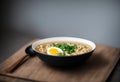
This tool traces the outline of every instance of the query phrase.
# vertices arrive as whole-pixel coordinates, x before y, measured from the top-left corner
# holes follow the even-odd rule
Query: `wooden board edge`
[[[111,66],[111,70],[108,70],[108,73],[106,77],[103,78],[105,79],[101,82],[106,82],[108,78],[114,69],[118,62],[120,58],[120,49],[119,48],[115,48],[118,52],[119,53],[115,53],[119,56],[117,57],[116,55],[116,61],[115,59],[114,64],[115,65]]]

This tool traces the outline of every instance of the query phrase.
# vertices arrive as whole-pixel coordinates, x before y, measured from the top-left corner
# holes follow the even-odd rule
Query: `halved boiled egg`
[[[49,47],[47,50],[47,54],[57,56],[60,54],[64,53],[63,52],[60,48],[54,47]]]

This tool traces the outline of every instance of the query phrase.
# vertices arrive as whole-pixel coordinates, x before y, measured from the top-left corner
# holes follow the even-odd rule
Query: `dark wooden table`
[[[26,72],[27,70],[26,68],[27,67],[31,65],[31,69],[28,70],[28,71],[32,71],[31,72],[31,74],[34,69],[35,69],[39,71],[39,73],[35,73],[35,75],[32,76],[35,76],[36,75],[36,77],[41,74],[40,72],[44,71],[44,73],[47,73],[47,70],[52,71],[53,74],[52,77],[55,73],[57,76],[62,75],[66,74],[65,75],[65,79],[63,76],[64,80],[57,79],[55,80],[63,81],[69,79],[71,81],[69,77],[66,77],[68,75],[78,77],[78,78],[73,78],[72,80],[74,79],[74,81],[78,81],[79,82],[79,81],[75,79],[79,79],[80,81],[79,77],[75,75],[78,74],[82,77],[81,74],[82,73],[84,74],[85,72],[85,76],[83,80],[87,81],[86,80],[87,77],[88,81],[90,77],[91,79],[91,75],[92,75],[93,80],[90,81],[98,81],[99,79],[101,82],[103,78],[103,81],[112,82],[120,82],[120,58],[119,60],[120,54],[120,49],[114,48],[108,46],[102,45],[97,45],[97,49],[96,49],[94,54],[88,61],[84,66],[83,64],[83,68],[89,68],[89,69],[89,71],[87,71],[95,74],[91,74],[87,73],[89,76],[88,78],[84,69],[82,69],[83,71],[81,72],[81,69],[74,73],[74,71],[72,71],[73,74],[72,75],[69,73],[71,73],[70,71],[65,73],[63,72],[59,71],[55,71],[51,68],[49,68],[44,65],[41,65],[46,67],[42,67],[45,69],[41,71],[37,69],[39,69],[43,68],[37,65],[40,65],[42,62],[35,57],[36,58],[32,58],[21,66],[22,67],[18,69],[18,72],[17,70],[18,73],[14,73],[10,75],[11,71],[14,68],[11,68],[14,64],[16,62],[20,59],[19,58],[23,57],[25,54],[24,49],[25,51],[26,46],[30,45],[33,42],[26,44],[26,45],[14,54],[13,54],[11,58],[7,58],[9,59],[1,64],[0,65],[1,66],[0,69],[1,73],[0,74],[0,82],[2,81],[3,82],[33,82],[40,81],[40,80],[39,76],[38,78],[30,77],[29,75],[30,72]],[[105,64],[104,63],[106,62],[102,62],[103,60],[99,58],[101,55],[109,61]],[[23,69],[23,68],[26,69],[26,70],[24,73],[24,70],[22,71],[20,70]],[[4,72],[4,68],[5,69],[8,68],[10,69],[5,70],[5,74]],[[36,66],[36,68],[32,68],[32,66]],[[101,66],[98,66],[99,65],[103,66],[101,67],[103,68],[98,68]],[[94,61],[92,60],[96,61],[96,63],[90,61],[92,61]],[[91,67],[96,69],[92,70],[94,69],[90,69]],[[96,77],[96,75],[97,73],[97,76],[101,76],[100,77]],[[54,80],[48,79],[52,81]],[[97,68],[96,68],[96,64],[97,66]],[[79,72],[79,73],[76,72],[80,71]],[[97,54],[100,53],[102,54]],[[100,55],[100,56],[96,56],[99,55]],[[111,56],[110,58],[108,57]],[[24,74],[27,73],[28,73],[28,74]],[[18,74],[17,76],[15,75]],[[26,78],[23,77],[25,76]],[[92,63],[88,63],[90,62]],[[19,71],[21,71],[21,72],[19,72]],[[40,77],[42,77],[41,75]],[[28,76],[28,80],[27,78]],[[97,78],[97,80],[95,79]],[[104,52],[101,52],[102,51]],[[100,61],[97,61],[98,60]],[[92,64],[92,67],[91,65]],[[89,66],[86,66],[87,65]],[[103,69],[104,68],[106,69]],[[48,78],[48,75],[47,76]],[[30,78],[32,79],[29,79]],[[33,79],[35,80],[32,80]]]
[[[9,76],[2,74],[0,74],[0,82],[37,82],[37,81],[26,79],[20,78]],[[120,82],[120,59],[119,61],[111,74],[107,80],[107,82]]]
[[[120,58],[117,64],[112,72],[107,80],[107,82],[120,82]]]
[[[26,79],[13,77],[5,75],[0,74],[0,82],[37,82],[37,81]],[[111,74],[108,79],[107,82],[120,82],[120,59],[119,61]]]

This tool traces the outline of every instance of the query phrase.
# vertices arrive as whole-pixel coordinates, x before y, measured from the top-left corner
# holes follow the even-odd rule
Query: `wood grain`
[[[27,79],[14,77],[6,75],[0,74],[0,82],[39,82],[37,81]]]
[[[25,58],[27,55],[25,52],[26,46],[27,48],[29,44],[30,45],[35,41],[38,39],[34,40],[30,42],[24,46],[18,51],[10,57],[7,59],[1,64],[0,65],[0,72],[10,72],[14,67],[17,63],[20,63],[18,62],[22,60],[21,59]]]
[[[22,48],[16,53],[11,57],[9,58],[4,62],[0,65],[0,70],[2,74],[3,72],[7,75],[17,77],[29,79],[37,81],[60,82],[102,82],[106,81],[106,80],[112,71],[120,57],[120,49],[114,48],[109,46],[101,45],[97,45],[97,47],[95,51],[91,57],[82,65],[78,66],[80,67],[69,69],[62,69],[48,66],[37,57],[32,57],[30,58],[25,62],[18,68],[11,73],[8,73],[4,70],[10,67],[13,63],[17,62],[17,60],[25,55],[26,55],[24,51],[26,47],[27,46],[32,43],[29,43]]]

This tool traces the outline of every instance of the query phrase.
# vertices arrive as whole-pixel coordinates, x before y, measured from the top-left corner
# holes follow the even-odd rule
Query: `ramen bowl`
[[[38,56],[40,60],[41,60],[45,63],[51,66],[63,67],[78,66],[82,64],[84,62],[91,56],[94,51],[96,47],[95,43],[89,40],[84,39],[80,38],[72,37],[50,37],[52,38],[47,38],[38,40],[31,44],[33,45],[29,46],[29,51],[27,48],[27,54],[32,55],[34,54]],[[90,46],[91,48],[92,49],[88,52],[80,54],[76,54],[67,56],[62,56],[64,55],[60,56],[52,55],[45,53],[40,52],[36,50],[36,46],[47,43],[54,42],[62,42],[60,41],[65,42],[73,42],[86,44]]]

